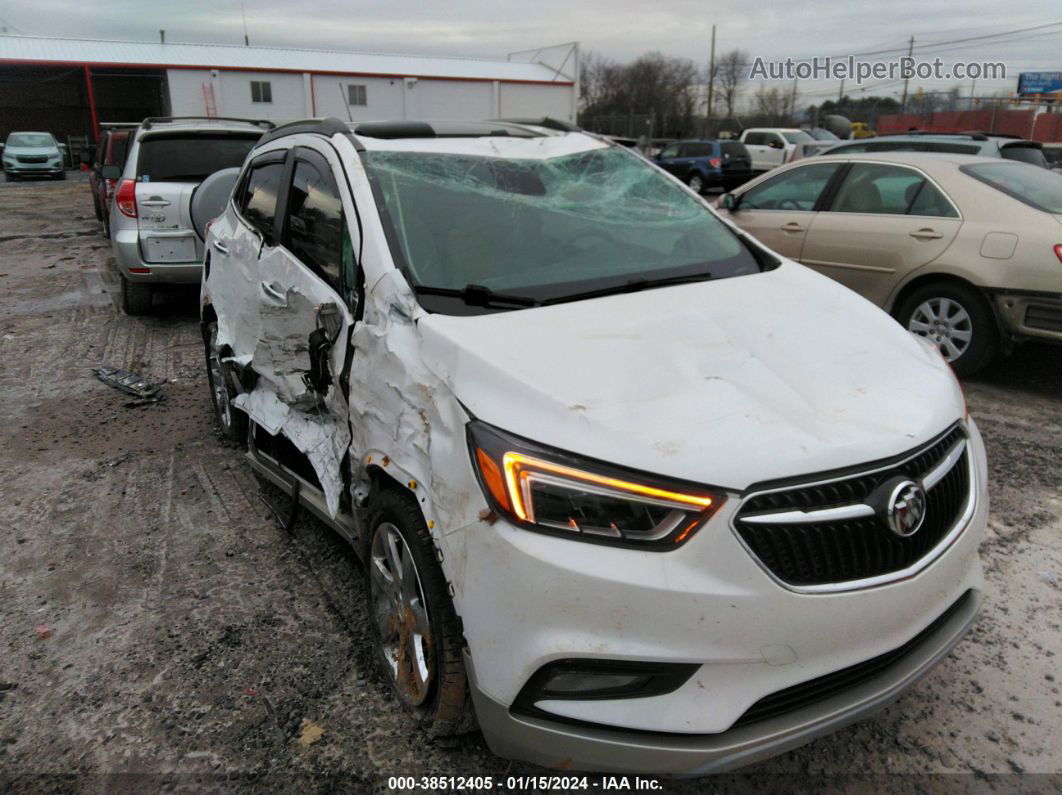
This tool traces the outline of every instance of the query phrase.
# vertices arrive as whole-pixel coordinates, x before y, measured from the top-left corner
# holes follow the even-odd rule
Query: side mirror
[[[731,212],[736,211],[741,200],[732,193],[724,193],[720,200],[720,203],[723,208]]]
[[[110,180],[117,180],[121,178],[121,169],[116,165],[104,165],[101,169],[100,173],[102,178]]]

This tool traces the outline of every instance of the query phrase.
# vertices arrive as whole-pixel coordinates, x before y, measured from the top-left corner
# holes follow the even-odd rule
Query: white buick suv
[[[776,254],[724,220],[686,186],[624,148],[556,123],[345,123],[332,119],[294,123],[269,132],[254,146],[208,234],[202,293],[202,322],[213,399],[221,432],[247,445],[250,465],[348,540],[363,559],[379,660],[401,704],[431,736],[480,729],[496,754],[566,769],[693,775],[730,768],[780,752],[874,712],[910,688],[953,648],[974,621],[983,590],[978,548],[988,508],[984,446],[955,379],[941,355],[849,289]]]

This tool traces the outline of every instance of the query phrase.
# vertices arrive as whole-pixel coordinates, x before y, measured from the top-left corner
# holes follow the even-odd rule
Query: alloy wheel
[[[389,522],[383,522],[376,529],[371,546],[370,583],[373,611],[384,655],[399,695],[409,706],[418,707],[427,699],[433,682],[432,639],[424,591],[414,558],[397,527]]]
[[[924,337],[937,345],[948,362],[953,362],[961,357],[969,347],[973,336],[973,323],[969,314],[963,306],[950,298],[939,297],[928,299],[917,306],[908,322],[908,329],[911,333]]]
[[[699,194],[703,191],[704,184],[702,178],[698,175],[693,175],[689,181],[689,187],[695,192]]]

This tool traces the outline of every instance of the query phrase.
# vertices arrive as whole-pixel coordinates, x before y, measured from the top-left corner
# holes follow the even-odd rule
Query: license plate
[[[194,237],[188,237],[148,237],[143,240],[144,257],[146,261],[159,263],[170,262],[193,262],[198,260]]]

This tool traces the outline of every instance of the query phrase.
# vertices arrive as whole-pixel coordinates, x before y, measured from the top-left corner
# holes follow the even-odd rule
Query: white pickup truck
[[[739,139],[747,148],[751,157],[753,171],[767,171],[790,161],[797,146],[808,143],[815,143],[815,139],[805,130],[794,128],[750,128],[743,131]]]

